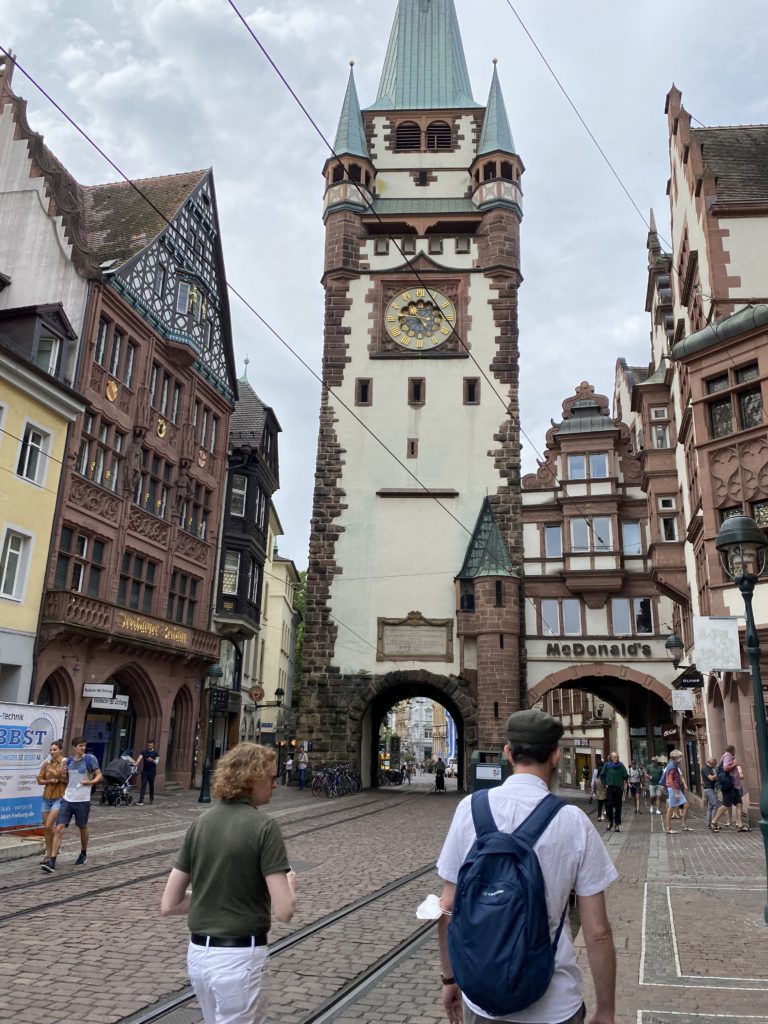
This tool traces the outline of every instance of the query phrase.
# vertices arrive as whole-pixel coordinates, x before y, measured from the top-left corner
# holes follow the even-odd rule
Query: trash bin
[[[510,766],[503,752],[496,751],[479,751],[472,752],[471,763],[471,785],[472,791],[491,788],[501,785],[510,773]]]

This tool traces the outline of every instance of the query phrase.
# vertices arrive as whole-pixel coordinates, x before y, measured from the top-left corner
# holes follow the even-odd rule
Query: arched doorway
[[[378,737],[381,726],[389,710],[401,701],[422,697],[430,699],[443,706],[449,714],[456,727],[458,751],[457,766],[457,784],[459,790],[465,789],[468,766],[466,751],[477,744],[477,723],[474,707],[467,692],[460,688],[456,680],[421,670],[391,673],[372,681],[352,699],[348,713],[348,723],[350,747],[359,751],[359,761],[364,787],[376,787],[378,772]]]
[[[192,747],[195,741],[195,722],[193,697],[187,685],[183,685],[177,693],[173,703],[169,725],[169,732],[165,764],[165,778],[169,780],[182,781],[188,773],[192,762]]]
[[[144,669],[136,663],[130,663],[117,669],[104,683],[114,687],[114,697],[110,700],[92,699],[86,712],[83,732],[89,748],[103,767],[127,749],[134,749],[137,739],[142,742],[158,733],[162,722],[161,708],[155,691]]]
[[[39,692],[36,703],[40,705],[68,708],[67,719],[69,716],[69,710],[72,706],[75,696],[74,684],[66,668],[61,667],[52,672],[45,681]],[[65,725],[65,735],[69,724],[68,720]]]

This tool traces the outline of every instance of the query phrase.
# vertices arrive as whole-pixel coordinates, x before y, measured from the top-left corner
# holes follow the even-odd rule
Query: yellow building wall
[[[21,600],[0,597],[0,627],[21,632],[36,633],[39,611],[47,573],[50,539],[66,445],[68,420],[13,384],[0,380],[0,509],[0,544],[8,527],[30,535],[32,539],[25,586]],[[30,423],[50,435],[50,442],[39,484],[21,478],[16,473],[25,426]]]

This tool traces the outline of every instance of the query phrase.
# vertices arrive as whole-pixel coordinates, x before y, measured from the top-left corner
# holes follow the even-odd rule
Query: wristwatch
[[[452,985],[456,984],[455,977],[451,976],[446,976],[441,973],[440,978],[441,976],[441,981],[444,986],[448,985]]]

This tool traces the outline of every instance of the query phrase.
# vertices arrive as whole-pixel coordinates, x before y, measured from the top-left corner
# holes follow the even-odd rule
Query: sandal
[[[682,831],[687,832],[692,832],[693,830],[692,828],[687,826],[683,826],[682,829]]]
[[[745,826],[741,826],[737,828],[738,833],[739,832],[747,832],[751,830]]]
[[[668,829],[670,830],[666,830],[666,834],[668,835],[672,834],[676,835],[679,834],[679,831],[674,829]]]
[[[719,833],[722,829],[718,826],[712,826],[710,830],[714,833]]]

